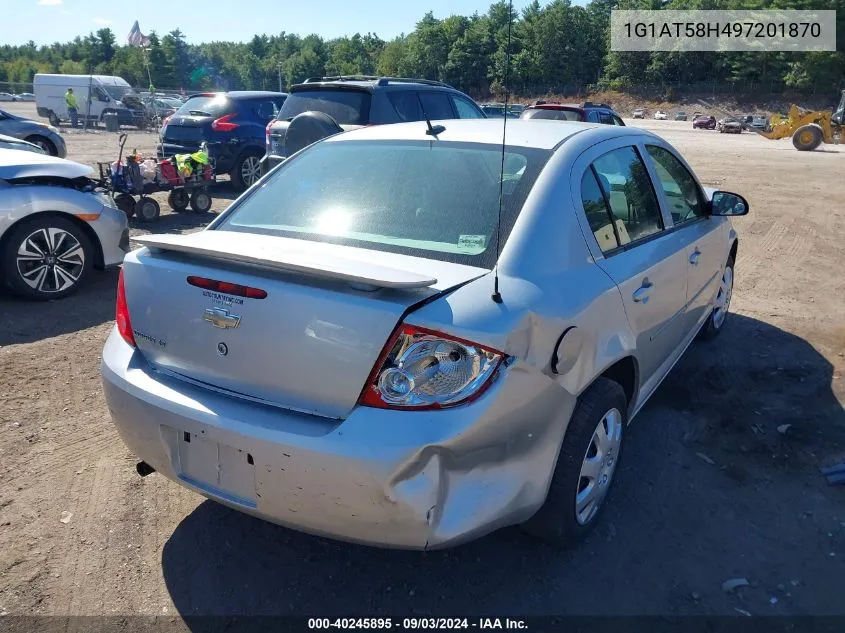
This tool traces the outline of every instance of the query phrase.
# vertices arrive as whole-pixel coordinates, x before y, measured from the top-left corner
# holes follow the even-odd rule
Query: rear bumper
[[[114,423],[127,446],[162,475],[225,505],[272,522],[322,536],[373,545],[409,549],[427,549],[451,546],[529,518],[543,503],[565,429],[576,400],[548,378],[515,362],[480,399],[467,406],[433,412],[406,413],[358,407],[342,422],[267,407],[193,385],[157,372],[113,330],[103,351],[102,376],[107,401]],[[192,452],[202,449],[205,459]]]

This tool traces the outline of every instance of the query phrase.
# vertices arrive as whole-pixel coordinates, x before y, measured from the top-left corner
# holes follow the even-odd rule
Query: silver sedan
[[[47,154],[61,158],[67,157],[67,150],[65,141],[56,127],[39,121],[35,121],[0,110],[0,134],[14,137],[35,144],[42,148]]]
[[[713,337],[726,327],[738,241],[728,216],[746,214],[748,204],[737,194],[705,190],[678,152],[659,137],[637,128],[542,121],[509,121],[504,148],[501,121],[475,120],[371,127],[325,139],[286,160],[203,231],[188,235],[150,235],[138,239],[145,246],[127,255],[119,282],[116,325],[103,351],[102,376],[110,412],[125,443],[139,457],[138,474],[157,472],[218,502],[273,522],[337,539],[401,548],[445,548],[514,523],[553,543],[572,544],[595,526],[614,477],[629,424],[698,333]]]
[[[93,269],[102,269],[119,264],[130,247],[126,214],[116,208],[110,197],[96,191],[95,183],[89,179],[92,169],[84,165],[34,152],[0,148],[0,278],[10,290],[25,298],[37,300],[60,299],[76,291]]]

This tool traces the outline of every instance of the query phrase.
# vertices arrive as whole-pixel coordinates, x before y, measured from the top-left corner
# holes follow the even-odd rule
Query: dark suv
[[[464,118],[486,118],[479,106],[468,96],[444,83],[421,79],[363,76],[338,76],[313,78],[292,87],[288,97],[277,116],[266,128],[266,153],[262,161],[262,173],[266,173],[290,155],[319,140],[334,134],[368,125],[416,121]]]
[[[607,104],[596,104],[588,101],[581,105],[569,104],[550,103],[543,101],[538,101],[524,109],[520,117],[522,119],[538,119],[589,122],[621,126],[625,125],[620,116]]]
[[[287,93],[258,91],[233,91],[217,93],[204,93],[191,96],[174,114],[164,121],[158,153],[160,158],[197,151],[203,141],[207,142],[209,154],[214,161],[216,174],[229,174],[235,187],[244,190],[260,178],[260,160],[264,153],[266,125],[275,118],[287,97]]]

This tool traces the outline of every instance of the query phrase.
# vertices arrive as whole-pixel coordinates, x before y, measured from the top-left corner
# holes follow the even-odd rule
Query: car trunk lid
[[[277,406],[341,420],[352,410],[383,347],[404,314],[419,303],[430,301],[443,292],[487,273],[485,269],[419,258],[289,238],[224,231],[208,230],[188,235],[155,235],[136,239],[149,248],[128,254],[124,267],[127,301],[138,349],[154,367],[198,383]],[[250,298],[262,293],[246,293],[236,285],[266,292],[265,298]],[[207,281],[231,285],[212,286]]]

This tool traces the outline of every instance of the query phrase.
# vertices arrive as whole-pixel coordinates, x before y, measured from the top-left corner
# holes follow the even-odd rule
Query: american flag
[[[150,45],[150,39],[141,32],[138,21],[136,19],[127,37],[127,43],[132,46],[147,47]]]

